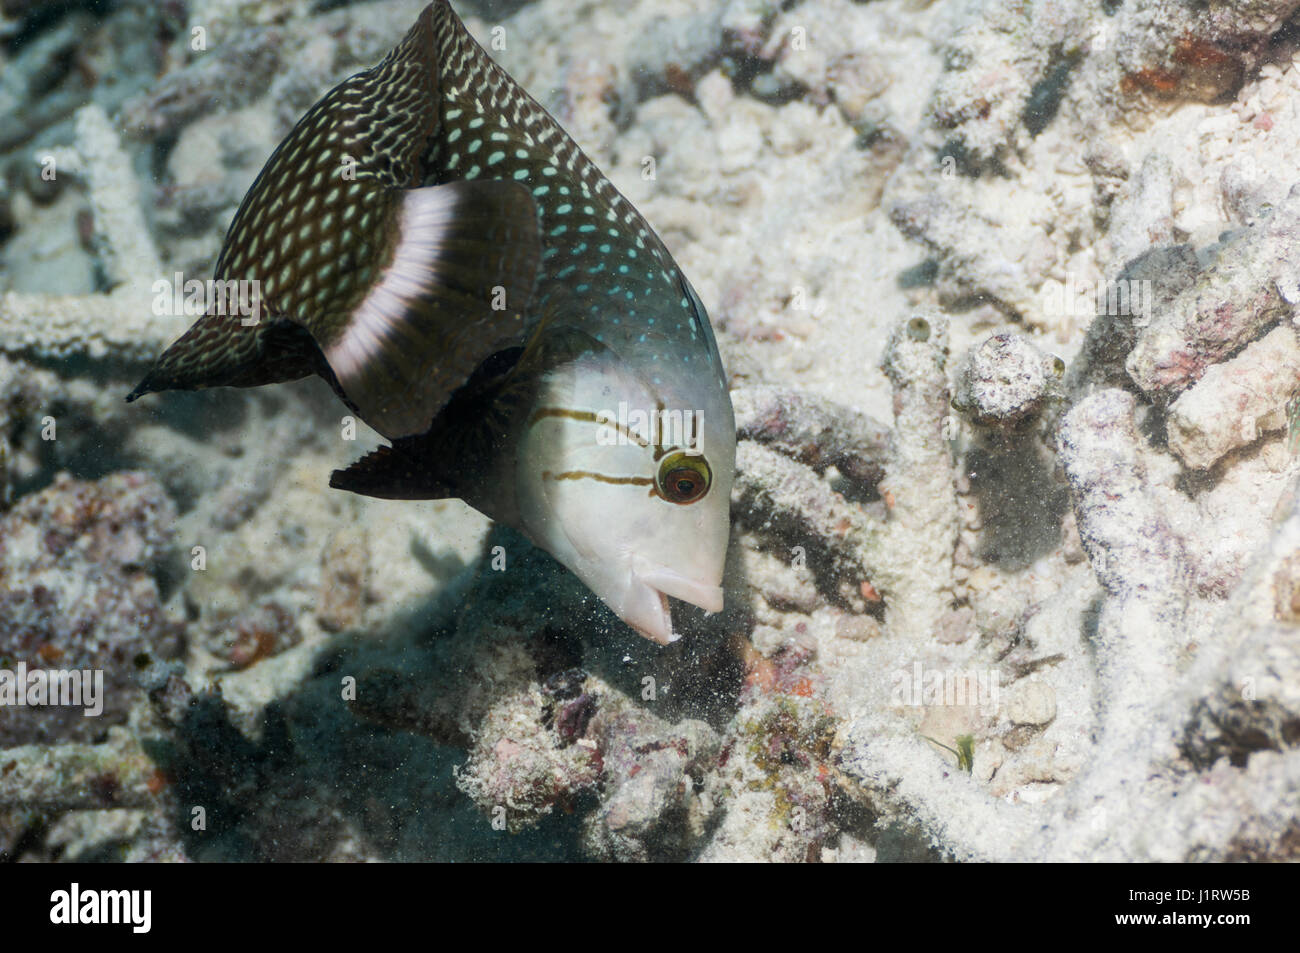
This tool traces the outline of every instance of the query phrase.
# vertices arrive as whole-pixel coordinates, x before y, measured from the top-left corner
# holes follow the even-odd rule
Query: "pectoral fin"
[[[371,426],[391,439],[423,433],[450,398],[487,357],[521,341],[527,334],[524,320],[541,257],[536,208],[528,190],[518,183],[498,181],[461,181],[406,192],[398,218],[398,236],[390,262],[343,325],[329,340],[320,340],[322,350],[341,387]]]

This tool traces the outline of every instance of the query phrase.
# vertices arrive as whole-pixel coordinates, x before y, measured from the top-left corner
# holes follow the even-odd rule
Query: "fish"
[[[127,400],[157,391],[260,386],[320,375],[348,409],[387,440],[385,445],[331,475],[330,487],[386,500],[459,498],[493,520],[515,528],[567,568],[635,632],[661,645],[677,640],[670,599],[721,612],[737,434],[727,379],[707,310],[659,236],[551,116],[486,53],[445,0],[425,7],[408,33],[378,64],[345,80],[309,109],[269,158],[232,219],[215,267],[215,286],[252,285],[254,307],[241,315],[218,300],[160,356]]]

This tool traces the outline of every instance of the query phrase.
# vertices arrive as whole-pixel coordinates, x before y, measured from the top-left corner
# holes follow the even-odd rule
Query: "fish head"
[[[644,371],[603,348],[596,347],[546,372],[515,456],[519,515],[525,532],[575,574],[636,632],[662,645],[675,640],[669,596],[715,613],[723,608],[722,578],[729,535],[729,509],[735,457],[735,423],[730,398],[716,363],[707,373],[669,373],[667,367]]]

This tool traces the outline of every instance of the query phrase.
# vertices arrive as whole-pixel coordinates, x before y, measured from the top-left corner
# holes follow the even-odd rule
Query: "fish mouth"
[[[710,613],[721,611],[724,602],[722,587],[715,585],[711,586],[688,577],[668,567],[656,564],[643,559],[637,559],[634,568],[634,576],[641,582],[664,594],[696,606]]]
[[[694,605],[710,613],[723,609],[723,589],[719,586],[711,586],[689,578],[667,567],[637,558],[632,573],[634,586],[636,607],[627,620],[630,626],[643,636],[661,645],[676,641],[680,636],[673,632],[669,597]]]
[[[635,611],[628,613],[624,618],[628,625],[640,635],[659,645],[667,645],[680,639],[680,635],[673,632],[671,614],[668,598],[665,594],[648,586],[638,586]]]

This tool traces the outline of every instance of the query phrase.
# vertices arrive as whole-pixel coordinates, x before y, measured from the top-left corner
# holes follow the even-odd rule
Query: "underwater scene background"
[[[330,475],[385,443],[322,379],[124,398],[198,316],[187,283],[211,278],[235,212],[277,144],[331,87],[382,60],[422,13],[420,0],[0,0],[0,859],[31,861],[605,861],[1274,860],[1300,857],[1300,464],[1300,192],[1300,0],[1056,0],[1028,5],[1010,0],[455,0],[453,6],[481,47],[555,118],[659,235],[709,314],[735,413],[737,448],[721,612],[674,603],[672,644],[644,639],[551,555],[457,499],[378,499],[330,489]]]

